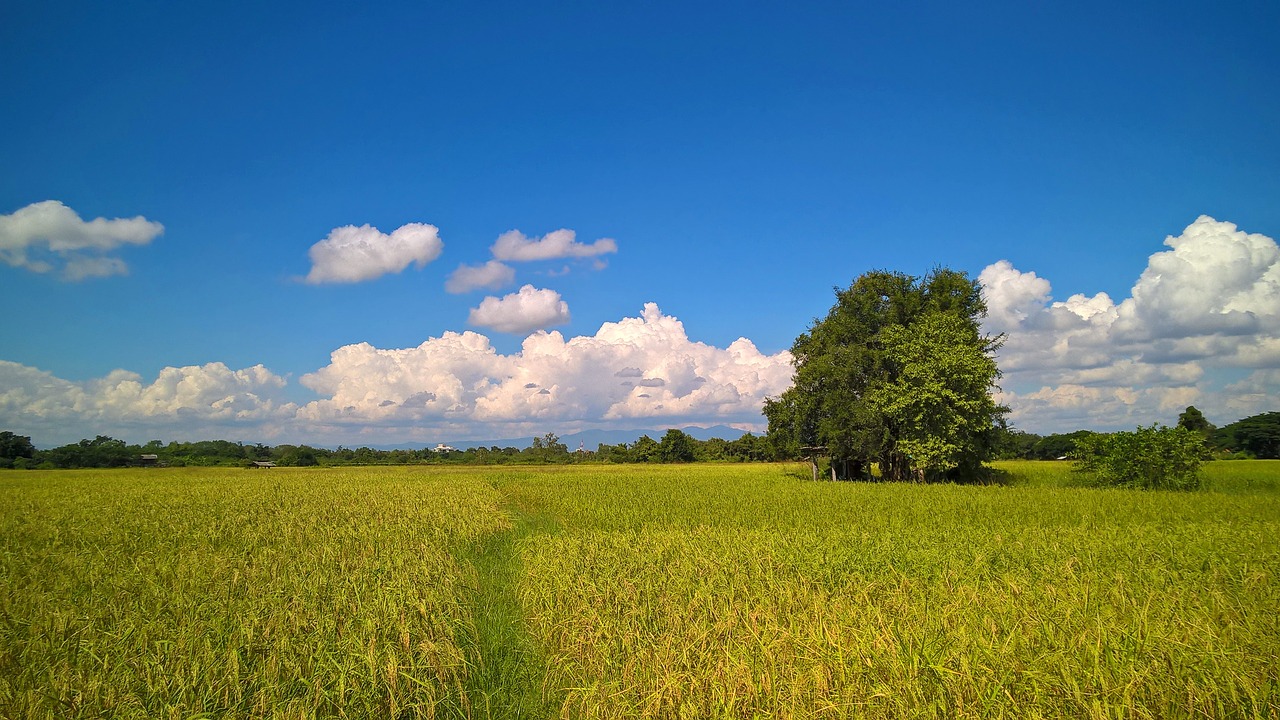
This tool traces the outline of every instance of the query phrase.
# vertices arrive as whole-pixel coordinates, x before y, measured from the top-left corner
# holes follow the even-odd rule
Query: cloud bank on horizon
[[[163,369],[152,383],[123,369],[86,382],[72,382],[32,367],[0,360],[0,425],[48,444],[106,433],[134,440],[215,438],[334,444],[409,442],[508,437],[593,428],[724,424],[763,430],[762,403],[791,385],[790,353],[763,354],[745,336],[723,348],[690,340],[682,322],[648,302],[640,316],[604,323],[594,335],[567,338],[544,329],[568,320],[569,307],[556,291],[526,285],[502,298],[486,297],[469,315],[469,324],[509,333],[531,333],[516,352],[501,354],[480,332],[446,332],[412,348],[378,348],[364,342],[335,349],[326,366],[302,375],[296,382],[317,396],[309,402],[289,401],[290,379],[261,365],[234,371],[221,363]],[[1050,280],[1001,260],[979,273],[989,307],[986,330],[1008,335],[999,360],[1005,374],[999,399],[1011,407],[1015,426],[1037,432],[1124,428],[1172,420],[1191,403],[1220,423],[1271,409],[1280,391],[1280,249],[1273,239],[1203,215],[1149,258],[1127,297],[1117,303],[1105,293],[1054,299]],[[409,224],[388,235],[368,226],[339,228],[311,249],[313,282],[358,282],[436,259],[444,246],[434,225]],[[501,287],[515,279],[504,262],[595,257],[618,249],[611,239],[580,245],[571,231],[562,230],[534,240],[512,230],[491,246],[494,259],[478,267],[461,266],[447,281],[448,292]],[[142,219],[85,223],[59,202],[47,221],[0,224],[0,253],[24,247],[13,238],[53,237],[48,228],[61,229],[57,247],[109,249],[159,233],[160,225]]]
[[[1065,301],[1052,300],[1050,281],[1001,261],[986,267],[979,276],[989,307],[986,328],[1009,336],[1000,353],[1000,366],[1005,375],[1000,399],[1013,409],[1012,420],[1025,427],[1119,428],[1161,421],[1171,423],[1185,406],[1196,405],[1211,416],[1230,420],[1274,409],[1280,386],[1280,249],[1272,238],[1239,230],[1235,225],[1202,215],[1178,236],[1165,238],[1166,250],[1152,255],[1128,297],[1117,304],[1106,293],[1070,295]]]
[[[298,380],[322,398],[302,405],[285,400],[285,379],[262,366],[233,371],[220,363],[163,370],[155,382],[145,385],[137,374],[117,370],[100,379],[77,383],[16,363],[0,361],[0,420],[40,438],[64,437],[65,427],[100,429],[89,432],[133,436],[182,430],[184,437],[242,437],[326,443],[436,441],[443,438],[505,437],[650,422],[673,426],[726,423],[750,428],[758,423],[764,398],[784,391],[791,379],[790,354],[764,355],[745,337],[722,349],[689,339],[682,323],[649,302],[640,316],[604,324],[595,335],[565,339],[558,331],[529,334],[518,353],[500,355],[483,334],[447,332],[412,349],[380,349],[363,342],[334,350],[328,365]]]

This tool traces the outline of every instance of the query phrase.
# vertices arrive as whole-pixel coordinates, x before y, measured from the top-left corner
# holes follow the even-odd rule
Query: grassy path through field
[[[532,535],[557,531],[559,526],[551,516],[526,510],[509,501],[506,507],[512,518],[513,529],[480,539],[465,548],[459,559],[472,565],[477,573],[477,586],[472,611],[476,631],[475,642],[460,642],[470,668],[464,687],[470,712],[457,708],[463,717],[490,719],[538,719],[555,716],[555,696],[543,696],[545,665],[541,651],[525,629],[517,591],[521,562],[517,546],[521,540]]]

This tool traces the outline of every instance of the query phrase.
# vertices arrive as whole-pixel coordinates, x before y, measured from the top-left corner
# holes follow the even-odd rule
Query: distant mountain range
[[[595,451],[600,444],[615,445],[621,443],[633,443],[645,434],[655,440],[661,440],[667,429],[632,429],[630,430],[590,430],[559,436],[559,441],[567,446],[572,451],[581,446],[588,450]],[[523,450],[532,444],[533,436],[519,438],[486,440],[466,440],[448,441],[443,444],[462,450],[478,447],[512,447]],[[740,438],[746,432],[723,425],[719,425],[705,428],[694,426],[679,428],[686,433],[699,440],[718,438],[731,441]],[[417,449],[425,446],[421,444],[411,444],[401,443],[392,445],[370,445],[369,447],[380,450],[403,449]],[[424,447],[434,447],[433,443]]]

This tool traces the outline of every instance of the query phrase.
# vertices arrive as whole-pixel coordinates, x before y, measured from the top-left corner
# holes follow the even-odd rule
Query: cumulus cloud
[[[1230,369],[1266,370],[1280,366],[1280,249],[1272,238],[1239,230],[1235,225],[1202,215],[1179,235],[1164,239],[1169,250],[1153,253],[1128,297],[1117,303],[1105,293],[1070,295],[1065,301],[1052,300],[1050,281],[1001,261],[987,267],[979,276],[989,308],[986,329],[1009,336],[999,356],[1005,376],[1003,401],[1013,409],[1013,421],[1027,429],[1049,431],[1089,428],[1107,429],[1160,421],[1171,423],[1182,408],[1191,403],[1225,423],[1238,418],[1246,407],[1262,407],[1255,398],[1280,396],[1280,379],[1263,371],[1250,376],[1249,386],[1229,382]]]
[[[537,289],[530,285],[524,285],[519,291],[499,298],[491,296],[485,298],[478,307],[471,310],[468,321],[472,325],[494,329],[500,332],[519,333],[564,324],[570,320],[569,307],[557,292],[547,289]]]
[[[86,222],[74,211],[59,201],[49,200],[31,204],[8,215],[0,215],[0,259],[11,266],[42,273],[60,270],[64,279],[75,281],[93,277],[127,274],[128,270],[125,261],[107,254],[125,245],[146,245],[163,233],[163,225],[140,216],[128,219],[108,219],[100,217]]]
[[[1119,329],[1133,339],[1143,340],[1155,337],[1185,337],[1189,335],[1248,335],[1263,331],[1275,331],[1280,322],[1280,249],[1271,237],[1239,231],[1234,224],[1202,216],[1176,237],[1168,237],[1164,242],[1171,250],[1154,254],[1133,289],[1131,298],[1121,304]]]
[[[612,423],[628,424],[640,419],[759,424],[764,397],[781,393],[790,384],[792,372],[790,353],[763,355],[749,340],[739,339],[724,349],[689,340],[681,322],[647,303],[641,316],[603,325],[595,335],[566,339],[558,332],[538,332],[527,337],[518,353],[499,355],[485,336],[472,332],[448,333],[408,349],[381,349],[365,344],[347,346],[334,352],[329,365],[300,379],[303,385],[326,397],[301,407],[298,418],[321,426],[380,425],[462,429],[482,422],[489,433],[528,433],[551,427],[562,429]],[[408,402],[413,397],[429,397],[423,402]]]
[[[334,228],[325,239],[313,245],[308,252],[313,266],[305,279],[310,284],[333,283],[353,283],[374,279],[386,274],[401,272],[412,263],[419,269],[439,257],[444,246],[436,226],[420,223],[411,223],[402,226],[388,235],[369,225]]]
[[[521,262],[563,258],[578,258],[595,257],[605,254],[617,252],[617,243],[611,238],[602,238],[589,245],[576,242],[576,232],[568,229],[559,229],[538,239],[529,238],[516,229],[501,234],[491,248],[494,259]]]
[[[461,294],[478,288],[499,289],[514,282],[515,274],[514,269],[496,260],[491,260],[484,264],[477,266],[460,265],[450,276],[446,282],[445,288],[447,292],[454,294]]]
[[[98,434],[123,434],[136,427],[222,434],[212,429],[234,424],[255,426],[292,417],[297,407],[281,398],[286,381],[260,365],[235,371],[218,362],[200,366],[166,367],[149,383],[136,373],[118,369],[101,378],[80,382],[67,381],[40,369],[0,360],[0,425],[56,438],[76,427],[86,428],[80,437]],[[214,435],[192,435],[204,440]],[[62,442],[80,438],[61,437]]]
[[[682,323],[650,302],[639,316],[603,324],[594,335],[565,338],[561,333],[540,331],[526,337],[517,353],[499,354],[487,336],[474,332],[447,332],[414,348],[382,349],[363,342],[334,350],[327,365],[300,378],[300,383],[319,397],[299,407],[286,399],[287,380],[260,365],[234,371],[221,363],[163,369],[152,381],[122,369],[85,382],[68,381],[36,368],[0,360],[0,426],[31,436],[41,443],[64,443],[102,433],[131,440],[220,438],[342,444],[362,441],[432,443],[455,438],[498,438],[605,427],[723,424],[760,429],[763,400],[788,388],[793,372],[789,352],[765,355],[743,337],[723,348],[689,340]]]

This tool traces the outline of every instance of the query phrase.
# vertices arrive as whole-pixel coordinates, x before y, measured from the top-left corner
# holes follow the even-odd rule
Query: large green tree
[[[825,446],[838,477],[870,478],[873,463],[885,479],[973,480],[981,473],[983,462],[990,458],[1005,409],[994,402],[991,393],[1000,374],[994,356],[1002,338],[983,334],[979,322],[986,312],[980,285],[962,272],[939,268],[920,279],[899,272],[877,271],[862,275],[847,289],[836,291],[836,302],[827,315],[798,337],[792,348],[796,368],[793,386],[777,398],[766,400],[770,444],[786,455],[797,456],[805,446]]]
[[[0,436],[0,460],[7,460],[11,461],[20,458],[31,459],[35,454],[35,449],[31,442],[30,437],[18,435],[10,431],[1,431]]]
[[[1213,433],[1213,441],[1216,446],[1235,451],[1242,451],[1260,459],[1273,459],[1280,458],[1280,412],[1269,412],[1245,418],[1220,429]]]

